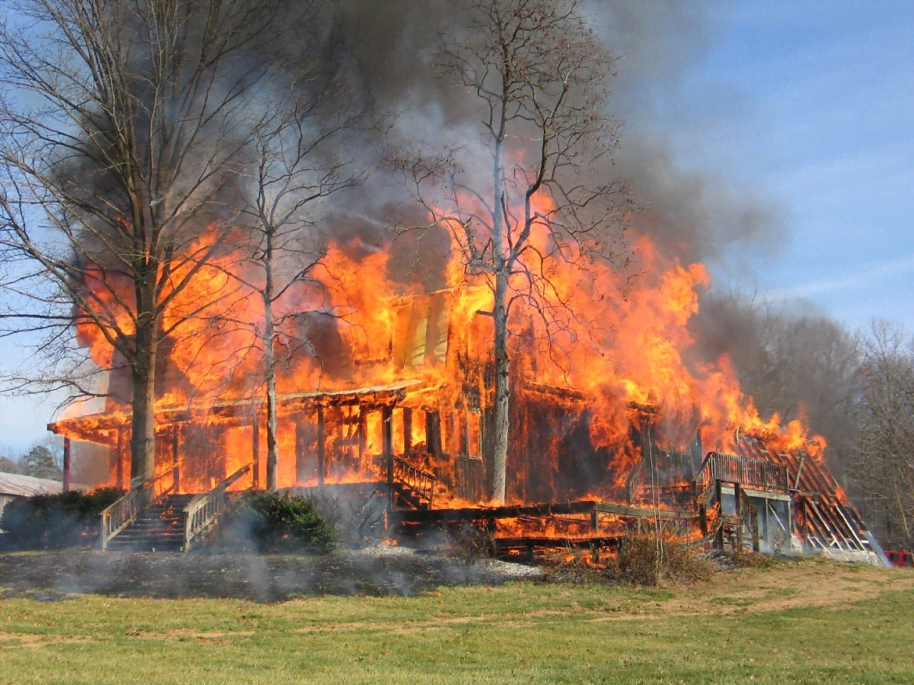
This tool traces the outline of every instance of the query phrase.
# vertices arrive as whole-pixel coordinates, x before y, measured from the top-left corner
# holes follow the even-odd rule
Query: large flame
[[[813,445],[800,420],[781,426],[777,414],[764,419],[740,388],[735,372],[726,356],[710,363],[699,361],[688,326],[710,281],[706,267],[663,254],[646,236],[633,237],[631,262],[624,270],[591,254],[590,245],[556,239],[557,229],[548,223],[555,210],[547,195],[535,195],[529,249],[521,253],[509,284],[512,369],[517,381],[572,390],[585,399],[590,443],[594,449],[614,450],[621,460],[631,453],[632,406],[650,406],[657,417],[658,440],[680,450],[698,436],[706,450],[732,451],[741,431],[764,435],[778,451]],[[409,420],[400,408],[394,415],[394,451],[420,462],[431,438],[417,408],[429,406],[429,391],[442,406],[471,409],[460,396],[475,383],[484,404],[492,391],[479,375],[467,374],[468,367],[484,368],[491,361],[493,299],[490,273],[468,270],[462,258],[470,250],[465,226],[439,219],[451,240],[442,313],[427,304],[429,296],[414,280],[393,277],[389,259],[397,244],[380,249],[354,244],[331,244],[320,263],[273,302],[278,388],[280,395],[379,386],[414,378],[417,415]],[[163,331],[172,331],[172,342],[164,344],[163,388],[156,407],[204,407],[229,401],[259,401],[264,391],[264,269],[229,250],[211,251],[218,232],[212,226],[188,252],[208,259],[187,259],[175,265],[167,283],[187,283],[179,289],[165,288]],[[338,456],[326,478],[332,483],[383,476],[381,414],[368,412],[364,419],[329,406],[325,418],[331,427],[325,447]],[[85,315],[79,317],[78,338],[101,367],[116,365],[111,336],[133,334],[130,288],[91,267],[84,276],[92,307],[113,323],[101,326]],[[223,425],[216,415],[208,419],[219,437],[192,438],[190,429],[177,428],[171,446],[186,464],[183,489],[210,487],[213,477],[194,454],[210,453],[217,441],[227,456],[221,470],[228,473],[266,450],[263,435],[253,447],[251,426]],[[300,453],[317,451],[312,414],[307,431],[290,412],[281,413],[278,433],[280,486],[304,485],[315,480]],[[441,421],[441,444],[469,454],[481,451],[478,421]],[[506,236],[517,237],[521,227],[509,222]]]

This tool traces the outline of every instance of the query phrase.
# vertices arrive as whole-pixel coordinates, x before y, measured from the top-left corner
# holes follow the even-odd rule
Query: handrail
[[[645,460],[643,458],[633,469],[626,480],[626,492],[629,504],[634,503],[634,497],[640,490],[644,483],[643,473],[644,471]]]
[[[185,526],[183,550],[187,551],[193,541],[209,529],[226,509],[228,502],[227,489],[247,473],[252,472],[256,463],[252,461],[240,468],[222,481],[207,493],[195,497],[184,509],[185,519]]]
[[[179,467],[174,468],[148,480],[138,487],[127,492],[118,500],[101,512],[101,528],[100,532],[101,546],[103,550],[107,549],[109,541],[135,520],[142,511],[156,503],[173,491],[179,480]],[[158,489],[169,475],[172,483],[166,488]]]
[[[751,487],[756,487],[766,490],[788,492],[789,488],[788,474],[786,466],[771,461],[715,452],[709,452],[703,462],[700,472],[701,479],[706,484],[715,481],[735,483]]]
[[[394,470],[394,480],[408,486],[420,496],[428,501],[428,508],[432,507],[434,493],[434,489],[437,478],[434,474],[417,467],[402,458],[395,456],[393,458]]]

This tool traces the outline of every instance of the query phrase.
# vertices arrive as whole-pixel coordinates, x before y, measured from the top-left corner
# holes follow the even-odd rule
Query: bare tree
[[[861,373],[861,391],[858,402],[857,415],[861,430],[858,459],[853,470],[854,481],[859,489],[863,513],[887,545],[909,546],[914,544],[914,345],[899,327],[885,322],[875,322],[865,342],[865,358]]]
[[[468,279],[484,279],[493,296],[495,378],[492,500],[504,502],[509,428],[509,376],[512,306],[528,303],[547,329],[561,326],[561,298],[550,277],[550,263],[579,259],[587,252],[599,252],[602,259],[613,258],[625,206],[623,186],[612,173],[608,153],[617,143],[617,126],[607,115],[608,82],[614,64],[589,25],[583,3],[573,0],[463,0],[458,3],[466,22],[445,36],[438,62],[442,75],[463,91],[464,105],[479,122],[473,131],[460,130],[463,141],[432,161],[411,159],[403,164],[415,193],[437,224],[447,227]]]
[[[262,303],[263,315],[256,338],[262,360],[263,386],[266,402],[266,436],[267,440],[266,487],[271,490],[277,487],[277,371],[283,356],[291,356],[310,341],[296,338],[284,325],[289,318],[301,314],[303,287],[319,294],[322,288],[311,274],[326,253],[328,236],[325,228],[319,225],[322,206],[330,196],[359,183],[365,174],[338,154],[346,136],[354,129],[365,109],[344,101],[347,94],[332,74],[302,73],[301,78],[311,82],[311,87],[303,90],[301,96],[277,104],[274,114],[258,132],[253,147],[257,152],[246,179],[253,197],[245,204],[242,216],[247,234],[246,267],[232,272],[233,277],[252,290]],[[285,353],[277,353],[281,337]]]
[[[132,376],[132,484],[141,483],[154,472],[156,373],[161,343],[198,311],[184,309],[177,321],[166,314],[198,272],[221,249],[238,216],[236,178],[251,139],[250,98],[269,70],[269,60],[260,59],[295,31],[295,24],[271,0],[114,0],[21,0],[8,14],[0,34],[0,82],[7,93],[0,106],[0,148],[5,176],[0,195],[0,248],[15,267],[6,272],[5,286],[28,310],[8,312],[9,329],[45,332],[52,337],[95,336],[110,353],[94,360],[109,368],[122,360]]]

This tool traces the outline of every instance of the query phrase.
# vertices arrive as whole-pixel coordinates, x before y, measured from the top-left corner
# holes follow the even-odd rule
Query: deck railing
[[[254,470],[255,462],[250,462],[226,478],[211,490],[193,499],[184,509],[185,516],[184,551],[188,550],[193,542],[215,524],[228,507],[228,488],[248,473]]]
[[[427,507],[432,507],[436,478],[434,474],[419,468],[399,457],[394,456],[393,461],[393,473],[394,481],[407,486],[421,499],[427,501]]]
[[[702,480],[706,483],[717,481],[740,484],[748,487],[771,491],[788,492],[789,486],[787,469],[785,465],[763,460],[721,453],[709,452],[702,465],[701,472]]]
[[[172,492],[179,481],[179,467],[175,468],[148,480],[139,487],[131,490],[101,513],[101,527],[100,536],[102,549],[106,550],[111,539],[135,520],[142,511],[153,505]]]
[[[644,475],[645,467],[645,460],[638,462],[629,475],[626,480],[626,491],[627,499],[630,504],[634,502],[636,497],[644,485],[645,481]]]

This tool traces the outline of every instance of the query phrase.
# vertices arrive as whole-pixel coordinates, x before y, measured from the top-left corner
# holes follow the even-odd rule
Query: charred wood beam
[[[556,548],[575,547],[579,548],[602,547],[614,548],[618,543],[620,536],[586,536],[560,537],[542,537],[532,536],[526,537],[497,538],[495,542],[497,549],[503,550],[528,546],[544,548]]]
[[[586,401],[591,398],[587,394],[571,388],[527,381],[523,385],[523,391],[530,393],[534,393],[553,396],[558,398],[582,401]]]
[[[172,463],[174,471],[174,488],[175,492],[180,492],[180,462],[179,458],[180,438],[180,423],[176,423],[171,426],[172,434]]]
[[[403,435],[404,453],[409,453],[412,447],[412,410],[407,407],[402,408],[403,424]]]
[[[61,436],[85,442],[89,442],[112,448],[116,446],[116,441],[112,436],[112,432],[117,428],[129,428],[129,420],[124,420],[118,423],[112,423],[108,425],[98,425],[94,422],[90,425],[81,425],[78,419],[68,419],[68,420],[47,424],[47,429],[52,432]]]
[[[382,455],[386,468],[386,476],[388,484],[393,484],[394,479],[393,440],[393,434],[392,407],[386,406],[382,408]]]
[[[697,512],[683,512],[661,509],[655,509],[651,507],[639,507],[607,502],[598,502],[595,506],[595,512],[599,514],[616,515],[624,517],[653,519],[658,518],[662,520],[673,521],[697,519],[698,515]]]
[[[505,518],[514,518],[526,516],[548,516],[556,514],[590,514],[598,503],[591,500],[573,502],[495,507],[473,507],[449,509],[421,510],[408,510],[397,513],[398,519],[405,523],[418,523],[479,520]]]
[[[374,408],[393,407],[403,400],[410,389],[418,385],[420,381],[411,381],[392,386],[381,386],[349,390],[331,391],[286,395],[278,397],[278,405],[283,414],[292,414],[313,409],[318,406],[339,406],[359,404]],[[196,407],[165,408],[156,411],[156,421],[159,426],[166,426],[178,422],[209,422],[215,420],[237,419],[239,425],[246,424],[259,409],[258,403],[245,399]],[[60,420],[47,425],[48,430],[54,433],[100,444],[108,444],[112,441],[103,432],[130,427],[130,414],[116,412]]]
[[[359,405],[358,426],[358,454],[360,462],[364,457],[367,444],[367,408],[363,405]]]

